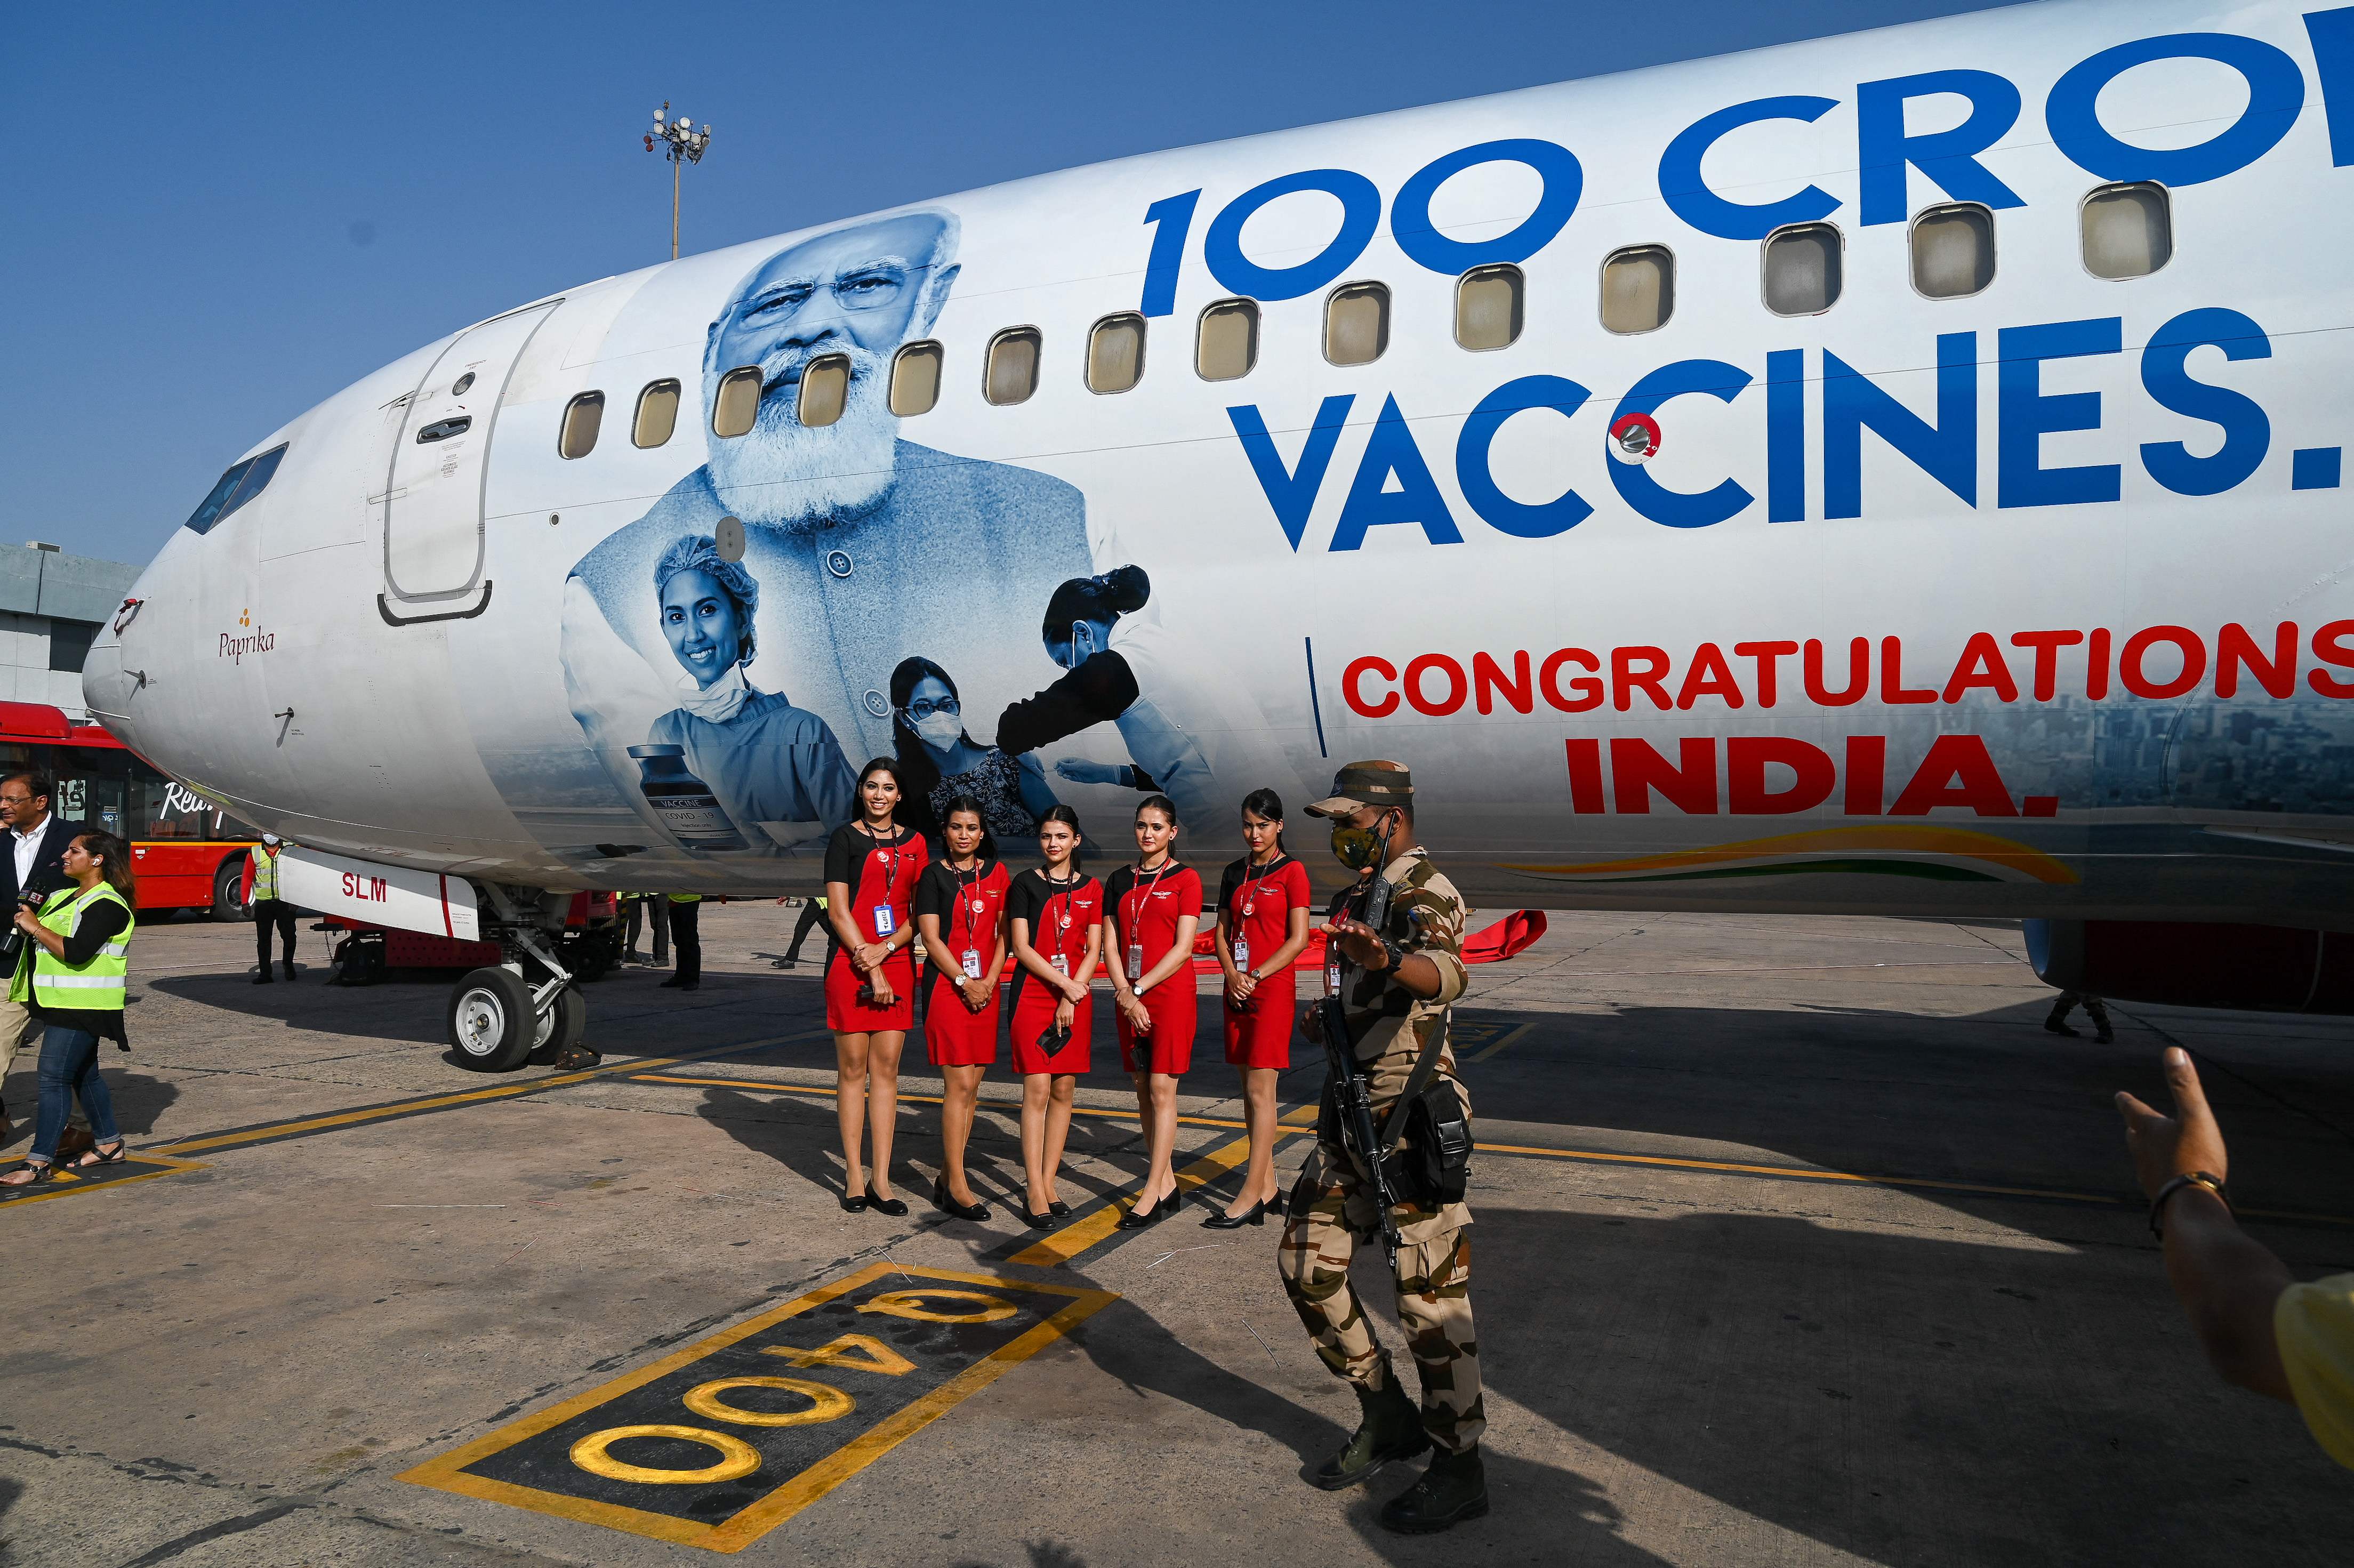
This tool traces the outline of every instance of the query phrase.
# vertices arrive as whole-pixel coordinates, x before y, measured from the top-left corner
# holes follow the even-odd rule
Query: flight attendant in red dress
[[[894,821],[902,791],[896,761],[880,757],[865,766],[858,784],[859,819],[838,829],[829,842],[824,863],[830,940],[824,986],[828,1027],[832,1031],[837,1053],[838,1116],[847,1181],[841,1206],[852,1212],[869,1207],[890,1216],[906,1215],[908,1205],[890,1193],[888,1170],[896,1110],[898,1063],[913,1012],[914,966],[908,948],[915,937],[914,892],[928,855],[921,835]],[[862,1134],[871,1119],[875,1160],[871,1171],[863,1160]]]
[[[1113,961],[1110,965],[1123,1065],[1134,1077],[1149,1151],[1148,1171],[1129,1212],[1118,1222],[1122,1228],[1141,1228],[1167,1218],[1178,1201],[1172,1165],[1178,1079],[1190,1066],[1198,1001],[1191,959],[1204,894],[1197,873],[1175,861],[1172,852],[1178,830],[1174,805],[1158,793],[1142,800],[1134,817],[1139,861],[1114,873],[1106,885],[1106,908]]]
[[[1076,1075],[1088,1070],[1092,1017],[1088,983],[1102,957],[1103,892],[1100,884],[1079,871],[1076,860],[1082,838],[1073,809],[1058,803],[1042,817],[1038,839],[1044,865],[1013,878],[1007,898],[1008,929],[1016,968],[1012,982],[1011,1033],[1013,1070],[1023,1075],[1022,1142],[1027,1185],[1024,1217],[1030,1227],[1043,1229],[1071,1211],[1056,1195],[1055,1181],[1067,1134]]]
[[[946,1086],[942,1117],[943,1166],[931,1195],[935,1209],[963,1220],[986,1221],[991,1211],[975,1199],[968,1184],[964,1159],[982,1075],[997,1056],[998,981],[1005,961],[1004,904],[1010,876],[991,853],[979,800],[960,793],[947,800],[941,826],[947,857],[928,863],[918,881],[915,908],[919,938],[930,961],[923,982],[925,1038],[928,1060],[942,1073]]]
[[[1266,1212],[1283,1213],[1272,1164],[1277,1119],[1277,1079],[1290,1065],[1290,1043],[1297,1017],[1295,977],[1290,967],[1308,945],[1311,893],[1307,871],[1282,845],[1283,804],[1274,791],[1261,789],[1246,797],[1240,814],[1247,854],[1225,869],[1217,903],[1215,948],[1225,979],[1224,1021],[1226,1061],[1240,1069],[1250,1154],[1246,1174],[1234,1204],[1204,1221],[1208,1228],[1226,1229],[1262,1224]]]

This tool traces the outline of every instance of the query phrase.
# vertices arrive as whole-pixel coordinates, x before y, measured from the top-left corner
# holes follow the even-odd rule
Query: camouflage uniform
[[[1288,1294],[1327,1367],[1369,1393],[1378,1393],[1394,1374],[1351,1284],[1348,1270],[1358,1245],[1375,1243],[1380,1233],[1367,1171],[1344,1148],[1329,1100],[1318,1140],[1291,1193],[1278,1263]],[[1402,948],[1433,960],[1442,979],[1437,995],[1421,1000],[1394,983],[1387,972],[1371,974],[1342,960],[1341,984],[1356,1058],[1367,1075],[1377,1125],[1400,1095],[1424,1045],[1441,1026],[1443,1010],[1464,993],[1469,980],[1459,954],[1469,911],[1453,886],[1418,846],[1391,863],[1383,874],[1394,885],[1384,934]],[[1422,1423],[1433,1443],[1445,1453],[1463,1453],[1478,1443],[1485,1424],[1469,1287],[1470,1212],[1461,1201],[1433,1209],[1410,1200],[1394,1210],[1403,1242],[1396,1262],[1397,1308],[1422,1383]],[[1433,1077],[1452,1081],[1469,1111],[1450,1044],[1441,1044]]]

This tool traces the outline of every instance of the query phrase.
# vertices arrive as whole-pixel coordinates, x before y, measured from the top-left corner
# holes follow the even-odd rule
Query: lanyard
[[[874,853],[882,856],[885,863],[885,900],[889,903],[895,893],[896,870],[899,862],[898,848],[905,841],[899,831],[895,828],[895,836],[887,842],[882,840],[863,822],[856,825],[861,832],[869,838],[874,846]]]
[[[1067,881],[1060,884],[1042,871],[1041,881],[1049,890],[1060,885],[1063,912],[1059,924],[1055,917],[1055,895],[1050,892],[1042,913],[1042,920],[1055,933],[1053,938],[1055,952],[1068,960],[1067,942],[1065,934],[1068,927],[1070,900],[1086,878],[1075,871]]]
[[[1121,914],[1126,937],[1130,945],[1140,945],[1141,936],[1138,928],[1145,902],[1161,879],[1171,871],[1178,868],[1173,857],[1170,857],[1155,871],[1150,884],[1143,882],[1140,876],[1134,876],[1129,893],[1123,897]],[[1129,902],[1131,898],[1136,900],[1133,916]]]
[[[948,866],[954,886],[955,908],[952,912],[951,937],[963,930],[968,942],[978,938],[978,920],[967,896],[968,886],[977,892],[986,874],[980,861],[976,856],[970,883],[966,881],[964,873],[957,871],[952,864]]]
[[[1235,898],[1235,906],[1241,915],[1247,916],[1250,913],[1257,891],[1263,888],[1267,880],[1281,869],[1288,857],[1280,853],[1267,863],[1255,882],[1248,875],[1251,862],[1246,857],[1245,863],[1245,878]]]

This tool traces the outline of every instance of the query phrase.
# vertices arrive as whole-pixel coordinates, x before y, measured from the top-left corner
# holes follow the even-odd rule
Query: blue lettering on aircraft
[[[1863,515],[1862,440],[1867,430],[1970,507],[1978,505],[1980,334],[1963,331],[1936,336],[1934,413],[1911,407],[1829,349],[1770,351],[1766,356],[1767,522],[1804,521],[1807,466],[1805,398],[1810,354],[1819,380],[1823,516],[1838,520]],[[2103,429],[2103,394],[2044,390],[2047,362],[2123,353],[2123,318],[2114,316],[2003,327],[1996,335],[1996,506],[2005,509],[2114,503],[2122,497],[2121,464],[2047,464],[2044,440]],[[2254,397],[2193,375],[2193,356],[2210,348],[2224,362],[2270,359],[2273,346],[2260,324],[2237,310],[2205,308],[2182,313],[2158,327],[2140,354],[2140,385],[2159,408],[2216,427],[2221,443],[2201,456],[2182,440],[2141,443],[2137,455],[2152,481],[2176,494],[2221,494],[2252,478],[2271,449],[2271,420]],[[1588,388],[1561,375],[1529,375],[1505,382],[1479,400],[1456,435],[1453,472],[1465,504],[1485,525],[1511,538],[1544,539],[1565,534],[1594,514],[1593,504],[1573,486],[1547,502],[1522,502],[1506,493],[1490,471],[1490,449],[1507,421],[1526,413],[1574,418],[1592,398]],[[1467,542],[1394,395],[1385,397],[1342,501],[1329,550],[1355,551],[1378,526],[1416,524],[1432,546]],[[1355,397],[1341,394],[1321,400],[1294,461],[1287,462],[1257,404],[1226,410],[1243,452],[1291,550],[1301,549]],[[1619,499],[1633,514],[1666,527],[1706,528],[1740,515],[1756,498],[1734,474],[1700,492],[1671,490],[1646,465],[1610,461],[1605,466]],[[1751,371],[1719,359],[1678,359],[1641,376],[1611,410],[1610,420],[1656,412],[1678,397],[1706,396],[1734,405],[1755,378]],[[2336,448],[2298,452],[2297,487],[2335,486]]]

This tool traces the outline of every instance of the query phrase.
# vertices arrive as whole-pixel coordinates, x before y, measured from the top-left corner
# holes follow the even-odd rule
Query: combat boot
[[[1435,1457],[1421,1478],[1383,1508],[1378,1518],[1385,1528],[1402,1533],[1442,1532],[1460,1521],[1485,1516],[1490,1510],[1481,1455],[1476,1446],[1459,1454],[1442,1453]]]
[[[1363,1414],[1361,1425],[1346,1445],[1316,1469],[1310,1478],[1320,1488],[1330,1490],[1345,1489],[1363,1481],[1389,1462],[1416,1457],[1429,1446],[1418,1407],[1404,1392],[1393,1372],[1377,1394],[1353,1384]]]

